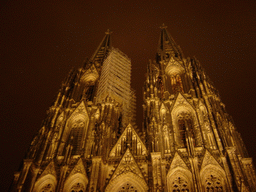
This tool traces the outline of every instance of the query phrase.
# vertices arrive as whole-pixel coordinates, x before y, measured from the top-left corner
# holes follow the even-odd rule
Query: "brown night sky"
[[[78,1],[32,1],[26,0],[20,1],[6,0],[1,4],[0,25],[1,50],[0,113],[0,144],[1,148],[0,169],[2,191],[6,191],[11,183],[13,173],[18,170],[19,165],[32,138],[40,127],[41,122],[46,116],[46,111],[54,101],[61,83],[71,68],[81,66],[84,59],[91,56],[99,44],[108,28],[113,31],[113,46],[120,49],[132,59],[132,86],[137,92],[137,123],[141,128],[142,116],[142,87],[147,64],[149,59],[154,59],[160,32],[159,26],[163,23],[167,25],[169,31],[175,40],[181,47],[186,57],[195,55],[201,63],[219,91],[223,102],[226,104],[227,111],[233,116],[236,126],[243,138],[250,155],[256,159],[256,141],[255,137],[256,121],[256,90],[256,66],[255,48],[256,36],[256,0],[200,0],[196,1],[174,0],[126,0],[92,1],[88,0]]]

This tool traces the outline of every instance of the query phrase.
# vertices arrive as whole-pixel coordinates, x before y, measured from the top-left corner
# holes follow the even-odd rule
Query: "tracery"
[[[194,140],[195,138],[194,130],[193,126],[193,122],[192,119],[190,115],[184,112],[178,115],[179,137],[180,135],[180,143],[181,147],[186,147],[186,137],[189,136],[193,138]]]
[[[70,192],[84,192],[85,191],[85,187],[80,183],[76,183],[76,184],[72,186]]]
[[[118,189],[118,192],[138,192],[137,188],[135,187],[131,184],[129,183],[127,183],[123,185]]]
[[[206,178],[205,183],[205,191],[208,192],[221,192],[225,191],[223,189],[223,185],[219,177],[213,176],[214,175],[210,175]]]
[[[182,192],[180,191],[184,192],[182,191],[186,192],[189,192],[189,187],[188,183],[185,178],[181,177],[177,177],[172,183],[172,192]]]
[[[79,147],[81,143],[82,137],[83,129],[85,125],[85,123],[81,120],[77,120],[79,121],[75,122],[72,128],[70,136],[71,135],[73,138],[73,148],[72,155],[74,155],[78,153]]]

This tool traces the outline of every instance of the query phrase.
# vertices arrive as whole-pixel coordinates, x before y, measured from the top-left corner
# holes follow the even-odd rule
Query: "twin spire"
[[[182,52],[180,48],[176,43],[167,30],[167,26],[164,25],[164,24],[160,27],[161,31],[161,32],[158,44],[157,55],[157,60],[167,60],[171,57],[175,57],[181,59],[182,55]]]
[[[105,35],[103,39],[98,47],[90,59],[90,61],[95,62],[95,61],[99,63],[102,63],[105,57],[109,51],[112,47],[112,40],[111,36],[112,32],[108,29],[105,33]]]
[[[161,31],[161,32],[158,44],[157,53],[157,60],[168,60],[168,58],[172,57],[181,58],[182,56],[182,52],[180,48],[176,43],[167,30],[167,26],[164,25],[164,24],[160,27]],[[90,59],[90,61],[95,62],[102,63],[102,62],[109,51],[112,47],[112,36],[111,38],[112,31],[111,31],[108,29],[105,33],[105,35],[103,39],[98,47]]]

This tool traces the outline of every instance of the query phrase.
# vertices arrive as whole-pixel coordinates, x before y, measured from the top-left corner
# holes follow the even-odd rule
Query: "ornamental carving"
[[[187,169],[188,169],[187,165],[185,163],[181,158],[178,153],[176,153],[174,158],[171,164],[170,169],[173,169],[177,167],[181,167]]]
[[[54,163],[53,161],[49,163],[41,175],[42,178],[44,176],[50,174],[56,177],[56,173]]]
[[[182,192],[180,191],[184,192],[188,192],[190,191],[189,188],[187,180],[183,177],[177,177],[172,183],[172,191],[175,192]]]
[[[83,184],[79,183],[75,183],[77,184],[74,184],[71,188],[70,192],[85,192],[85,188]]]
[[[132,185],[133,184],[127,183],[126,184],[122,184],[124,185],[122,186],[118,189],[118,192],[138,192],[137,188]]]
[[[130,148],[133,155],[146,155],[147,153],[146,147],[136,132],[132,127],[130,124],[129,124],[124,131],[120,137],[115,145],[110,152],[110,157],[115,157],[120,156],[124,153],[127,148]]]
[[[221,178],[219,178],[215,176],[211,175],[207,177],[205,181],[205,191],[208,192],[223,192],[224,190],[223,184],[220,179]]]
[[[215,165],[219,167],[221,167],[219,163],[215,160],[211,154],[206,150],[205,155],[203,159],[202,166],[201,164],[201,169],[206,166],[210,164]]]
[[[127,149],[117,168],[112,177],[112,179],[113,179],[118,176],[127,172],[131,172],[137,175],[142,178],[143,178],[143,176],[139,167],[135,161],[135,160],[131,153],[129,149]]]
[[[71,172],[69,176],[69,177],[78,173],[80,173],[86,176],[86,172],[81,158],[80,161],[79,159],[77,163]]]

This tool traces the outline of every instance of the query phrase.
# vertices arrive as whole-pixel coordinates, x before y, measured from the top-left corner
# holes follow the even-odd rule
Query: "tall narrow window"
[[[173,75],[175,76],[171,76],[171,81],[172,89],[174,94],[178,92],[184,92],[183,89],[182,81],[180,75]]]
[[[76,122],[73,126],[72,131],[71,129],[71,134],[73,137],[73,146],[72,155],[80,154],[79,153],[79,151],[82,139],[83,131],[85,125],[84,122],[80,121]]]
[[[186,118],[188,129],[190,132],[192,137],[194,138],[194,130],[192,125],[192,121],[189,117],[187,120]]]
[[[179,129],[181,144],[181,146],[184,147],[186,146],[186,137],[185,136],[186,128],[184,119],[179,119],[181,120],[178,120],[179,125]]]

